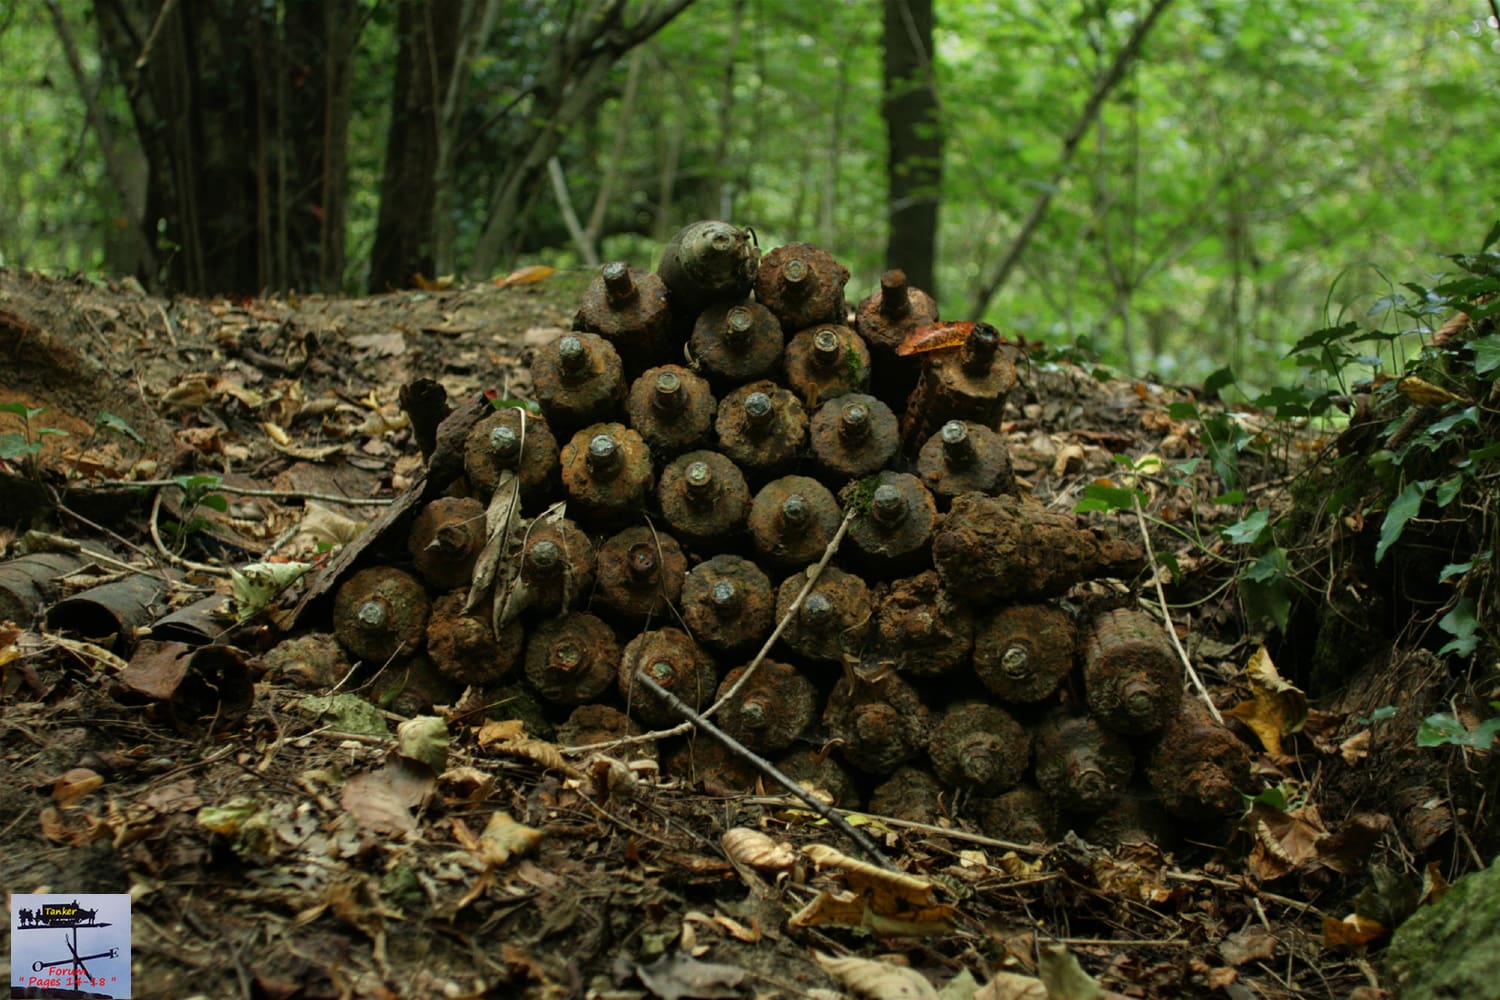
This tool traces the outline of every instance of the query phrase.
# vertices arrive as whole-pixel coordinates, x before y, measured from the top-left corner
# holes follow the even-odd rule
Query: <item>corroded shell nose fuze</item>
[[[674,309],[680,315],[688,310],[696,311],[715,299],[745,298],[754,286],[761,255],[753,232],[722,221],[708,220],[689,224],[673,235],[666,246],[658,272],[672,296]]]

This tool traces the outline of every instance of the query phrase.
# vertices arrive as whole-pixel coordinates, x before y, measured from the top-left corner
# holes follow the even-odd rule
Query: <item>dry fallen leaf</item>
[[[1323,943],[1326,948],[1348,948],[1361,947],[1378,939],[1388,933],[1388,928],[1374,920],[1352,912],[1341,921],[1329,916],[1323,917]]]
[[[493,283],[499,287],[505,287],[513,285],[536,283],[556,273],[556,268],[546,265],[531,265],[519,269],[501,278],[494,279]]]
[[[635,964],[634,971],[643,984],[656,996],[664,1000],[709,1000],[740,997],[738,987],[747,974],[744,970],[734,966],[702,962],[680,952],[669,952],[648,965]]]
[[[938,1000],[938,993],[929,981],[914,969],[884,962],[854,957],[834,957],[815,951],[814,955],[819,965],[832,977],[857,995],[873,1000]]]
[[[908,356],[914,354],[948,349],[964,343],[976,325],[972,320],[946,323],[936,323],[916,329],[905,338],[895,351],[898,356]]]
[[[405,834],[417,830],[417,822],[410,809],[423,803],[434,787],[436,780],[433,770],[422,763],[396,756],[379,771],[356,776],[347,782],[341,794],[341,804],[355,819],[361,827],[378,833]]]
[[[763,832],[743,827],[736,827],[725,832],[721,838],[721,845],[732,860],[759,870],[776,872],[789,870],[796,864],[796,854],[786,845],[780,844]]]
[[[73,768],[66,772],[55,781],[52,791],[52,797],[59,807],[66,809],[74,805],[104,784],[104,778],[92,770],[85,768]]]
[[[1416,376],[1408,375],[1399,379],[1396,386],[1398,391],[1413,404],[1423,406],[1434,406],[1454,402],[1465,402],[1463,398],[1445,389]]]
[[[846,856],[828,846],[815,844],[802,849],[820,869],[836,868],[838,877],[851,891],[836,893],[824,890],[788,921],[791,928],[830,925],[860,927],[880,936],[939,936],[952,933],[956,925],[956,912],[952,906],[935,902],[935,883],[930,880],[881,868]]]
[[[1223,713],[1241,720],[1254,731],[1267,751],[1274,754],[1282,754],[1281,737],[1299,731],[1307,720],[1307,703],[1305,694],[1280,676],[1266,648],[1262,644],[1251,657],[1246,667],[1246,675],[1252,697]]]
[[[492,865],[504,865],[514,857],[528,852],[539,843],[543,835],[542,831],[521,824],[503,810],[493,813],[479,839],[479,855]]]

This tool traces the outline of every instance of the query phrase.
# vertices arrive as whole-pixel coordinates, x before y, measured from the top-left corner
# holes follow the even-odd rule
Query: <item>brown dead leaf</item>
[[[491,815],[479,839],[478,855],[491,865],[499,866],[506,864],[513,858],[530,851],[542,840],[543,832],[517,822],[507,811],[497,811]]]
[[[1257,960],[1270,960],[1275,957],[1277,941],[1266,928],[1258,924],[1252,924],[1244,929],[1229,935],[1219,946],[1219,954],[1230,965],[1238,967]]]
[[[1059,477],[1064,475],[1071,469],[1082,465],[1086,457],[1086,452],[1083,446],[1076,442],[1069,441],[1061,446],[1057,451],[1052,466],[1052,476]]]
[[[1323,918],[1323,943],[1326,948],[1351,948],[1362,947],[1386,935],[1389,931],[1382,923],[1352,912],[1341,921],[1328,915]]]
[[[524,721],[517,719],[496,721],[486,721],[480,728],[477,735],[479,745],[481,749],[489,749],[499,744],[525,738],[525,726]]]
[[[778,843],[771,837],[763,832],[743,827],[736,827],[725,832],[721,837],[721,845],[732,860],[758,870],[772,872],[788,871],[796,864],[796,855],[788,845]]]
[[[997,972],[991,980],[975,992],[971,1000],[1048,1000],[1047,989],[1040,979],[1015,973],[1005,972]]]
[[[570,778],[580,778],[584,775],[566,759],[557,745],[543,740],[528,737],[524,737],[494,744],[489,748],[493,753],[503,754],[529,761],[545,769],[556,771]]]
[[[376,832],[402,835],[413,832],[418,828],[411,809],[425,802],[435,786],[436,778],[431,768],[418,762],[397,756],[378,771],[358,775],[347,782],[341,795],[341,804],[362,827]]]
[[[854,957],[835,957],[815,951],[814,956],[820,967],[854,994],[874,1000],[938,1000],[938,993],[931,983],[916,970],[886,962]]]
[[[440,291],[445,290],[453,286],[456,278],[452,274],[440,276],[436,278],[430,279],[420,272],[413,272],[413,283],[419,288],[425,291]]]
[[[556,268],[546,265],[530,265],[514,271],[502,278],[497,278],[492,281],[497,287],[504,287],[515,285],[536,283],[556,273]]]
[[[104,784],[104,778],[93,770],[86,768],[73,768],[66,772],[55,781],[52,791],[52,797],[59,807],[65,809],[73,807],[81,800]]]
[[[1326,833],[1316,815],[1316,811],[1310,807],[1284,812],[1264,803],[1256,803],[1244,821],[1255,843],[1248,859],[1252,870],[1259,879],[1269,880],[1281,877],[1318,860],[1317,843]]]
[[[1107,992],[1081,968],[1076,957],[1061,944],[1047,944],[1042,947],[1039,959],[1039,977],[1046,988],[1048,1000],[1105,1000],[1119,996]]]
[[[1372,737],[1371,731],[1366,729],[1355,734],[1338,745],[1338,752],[1345,762],[1352,765],[1364,760],[1369,754]]]
[[[1408,401],[1419,406],[1436,406],[1456,402],[1466,402],[1463,398],[1448,390],[1415,376],[1410,375],[1399,378],[1396,388]]]
[[[1307,704],[1305,694],[1280,676],[1263,644],[1251,657],[1246,667],[1246,674],[1252,697],[1223,713],[1239,719],[1253,730],[1267,751],[1278,755],[1282,753],[1281,737],[1299,731],[1307,720]]]

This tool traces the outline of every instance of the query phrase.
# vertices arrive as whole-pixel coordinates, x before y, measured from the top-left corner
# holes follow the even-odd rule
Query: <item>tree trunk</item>
[[[936,295],[934,268],[942,167],[942,136],[940,112],[931,60],[934,17],[932,0],[884,0],[884,113],[888,134],[889,236],[886,265],[904,269],[911,284]]]

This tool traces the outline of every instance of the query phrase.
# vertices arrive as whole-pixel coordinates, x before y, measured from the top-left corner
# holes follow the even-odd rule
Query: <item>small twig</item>
[[[871,839],[771,764],[753,753],[650,678],[643,670],[637,670],[635,680],[690,722],[717,740],[728,750],[803,801],[815,812],[846,835],[878,865],[890,871],[899,871]]]
[[[168,563],[177,567],[222,577],[230,577],[230,571],[226,568],[185,559],[170,552],[165,546],[161,538],[157,522],[162,502],[162,493],[157,493],[154,498],[148,524],[151,537],[158,552]]]
[[[213,485],[214,491],[244,496],[278,499],[293,499],[308,500],[352,506],[388,506],[395,502],[395,498],[371,497],[356,497],[295,490],[276,490],[230,485],[221,481]],[[138,480],[111,480],[94,480],[91,485],[122,487],[159,488],[182,485],[174,479]]]
[[[899,829],[906,829],[943,836],[973,844],[1038,856],[1046,854],[1051,848],[1047,845],[1032,844],[1006,841],[962,830],[895,818],[865,811],[830,807],[841,814],[862,816],[884,825]],[[778,806],[786,804],[784,797],[759,796],[740,800],[746,804]]]

